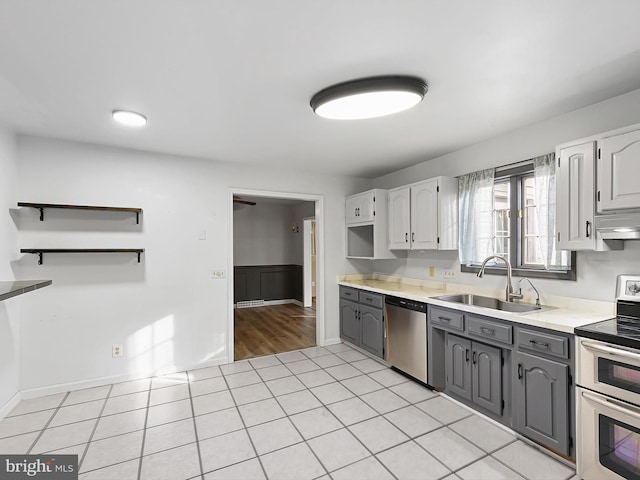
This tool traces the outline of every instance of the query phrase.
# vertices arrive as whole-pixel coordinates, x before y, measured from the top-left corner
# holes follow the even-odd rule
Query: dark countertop
[[[0,282],[0,301],[13,297],[48,286],[52,284],[52,280],[25,280],[21,281],[10,281]]]

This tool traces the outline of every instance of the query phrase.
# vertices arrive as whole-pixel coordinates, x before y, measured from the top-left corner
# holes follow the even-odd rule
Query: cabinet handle
[[[587,221],[586,222],[586,236],[588,239],[591,235],[591,222]]]
[[[405,243],[408,243],[408,233],[405,233]]]
[[[477,353],[475,350],[473,353],[473,364],[475,365],[477,362]]]
[[[415,234],[416,233],[412,232],[412,236],[411,237],[413,243],[415,240]]]
[[[467,363],[468,363],[470,358],[469,357],[469,349],[465,349],[465,358]]]
[[[523,369],[522,364],[518,364],[517,370],[518,374],[518,379],[522,379],[523,377]]]
[[[547,348],[549,348],[549,343],[536,341],[532,339],[528,341],[533,345],[542,347]]]
[[[490,328],[484,327],[480,327],[480,331],[485,334],[493,336],[495,336],[495,330]]]
[[[365,297],[365,299],[367,302],[371,302],[374,300],[370,297]]]
[[[440,316],[436,318],[438,318],[438,320],[446,322],[451,322],[451,319],[446,317]]]

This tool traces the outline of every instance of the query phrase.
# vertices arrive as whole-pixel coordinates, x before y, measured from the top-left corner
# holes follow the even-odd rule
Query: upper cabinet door
[[[596,246],[595,233],[593,227],[595,207],[595,142],[591,141],[581,144],[559,149],[556,154],[558,168],[556,192],[556,212],[557,248],[563,250],[594,250]]]
[[[358,213],[358,222],[373,222],[375,219],[375,192],[368,192],[360,197],[360,203]]]
[[[432,179],[412,185],[411,190],[411,231],[410,236],[411,248],[417,250],[438,249],[438,183],[437,179]]]
[[[601,150],[598,165],[598,175],[597,182],[599,193],[597,204],[597,212],[603,212],[623,209],[640,208],[640,183],[638,179],[640,175],[640,128],[632,131],[604,138],[601,143]]]
[[[352,196],[346,198],[345,203],[345,216],[347,224],[356,223],[359,221],[357,216],[360,200],[358,196]]]
[[[410,232],[410,187],[404,187],[394,190],[390,190],[388,194],[388,200],[389,250],[406,250],[410,249],[410,242],[409,238]]]

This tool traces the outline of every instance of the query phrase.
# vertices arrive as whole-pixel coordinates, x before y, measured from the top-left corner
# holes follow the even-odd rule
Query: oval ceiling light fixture
[[[112,116],[115,121],[124,125],[132,127],[140,127],[145,126],[147,122],[147,118],[143,115],[136,112],[123,110],[112,110]]]
[[[416,105],[422,100],[428,89],[427,83],[420,78],[407,76],[380,76],[349,81],[332,86],[322,90],[312,97],[310,104],[315,113],[324,118],[345,120],[373,118],[397,113],[408,109]]]

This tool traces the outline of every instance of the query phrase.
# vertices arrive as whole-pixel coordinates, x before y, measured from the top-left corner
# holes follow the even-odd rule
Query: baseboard
[[[117,383],[151,377],[157,375],[157,371],[141,372],[134,374],[118,375],[94,378],[94,379],[51,385],[24,390],[20,392],[22,399],[28,399],[48,395],[89,388],[97,387]],[[162,375],[226,364],[228,363],[228,356],[223,358],[210,360],[185,366],[175,367],[167,371],[162,371]]]
[[[22,392],[18,392],[8,400],[0,409],[0,421],[4,418],[16,407],[23,397],[21,393]]]
[[[325,339],[322,345],[323,346],[335,345],[336,344],[342,343],[341,337],[340,339],[339,337],[337,338]]]
[[[291,304],[295,304],[301,307],[304,307],[303,303],[298,300],[294,299],[283,299],[279,300],[274,300],[264,301],[262,305],[260,306],[271,306],[278,305]],[[237,308],[237,304],[234,304],[233,309]],[[256,307],[252,307],[255,308],[259,308],[258,306]]]

